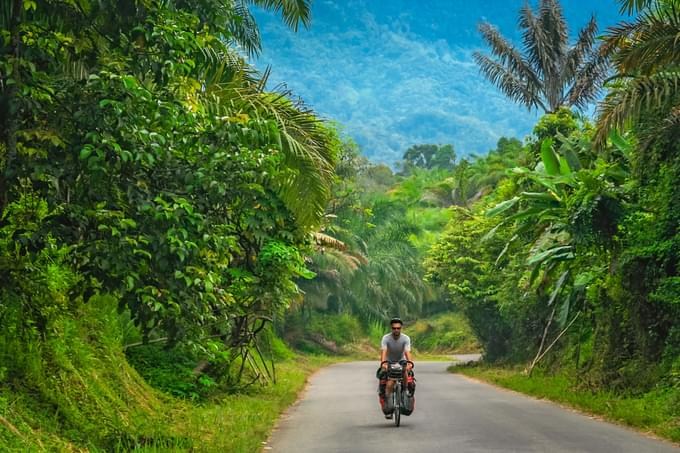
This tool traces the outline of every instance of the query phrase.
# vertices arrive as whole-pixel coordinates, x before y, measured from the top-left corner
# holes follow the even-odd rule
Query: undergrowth
[[[299,357],[278,341],[272,341],[271,350],[281,359],[276,366],[277,383],[264,387],[257,384],[236,393],[205,391],[199,377],[189,375],[195,364],[195,357],[183,350],[166,350],[159,346],[136,347],[131,361],[143,372],[144,378],[129,362],[122,348],[124,328],[112,297],[98,297],[76,309],[73,316],[62,316],[52,325],[47,336],[13,338],[4,331],[0,341],[0,452],[82,451],[99,452],[155,452],[178,451],[215,452],[258,452],[282,410],[295,400],[309,373],[333,359],[321,357]]]

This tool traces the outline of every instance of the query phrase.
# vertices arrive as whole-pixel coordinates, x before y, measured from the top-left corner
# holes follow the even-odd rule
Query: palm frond
[[[294,31],[298,31],[300,23],[306,28],[311,24],[311,0],[246,0],[249,2],[270,11],[280,12],[282,16],[284,23]]]
[[[498,62],[503,66],[506,67],[520,79],[531,85],[540,86],[540,81],[528,62],[522,57],[521,53],[502,36],[496,27],[488,23],[480,23],[478,28],[484,40],[490,45],[492,54],[498,58]]]
[[[621,5],[620,12],[623,13],[633,14],[634,12],[642,10],[649,7],[654,4],[656,0],[621,0]]]
[[[347,250],[347,245],[343,242],[331,236],[325,234],[321,232],[314,232],[313,235],[316,244],[320,246],[333,248],[337,250],[343,251]]]
[[[573,84],[565,96],[568,104],[573,105],[580,109],[584,109],[598,98],[602,85],[606,78],[609,72],[610,66],[608,58],[604,55],[598,54],[581,67],[575,75]]]
[[[565,62],[565,66],[563,72],[563,77],[568,84],[575,78],[578,79],[577,74],[578,70],[582,65],[592,51],[595,38],[597,31],[597,23],[594,16],[592,16],[586,27],[580,30],[578,38],[574,46],[568,51]]]
[[[534,14],[529,4],[527,3],[520,9],[519,22],[519,26],[524,29],[522,36],[523,43],[530,63],[535,70],[539,77],[544,78],[549,74],[545,72],[550,70],[550,68],[546,68],[543,63],[550,57],[550,53],[547,41],[547,36],[541,25],[540,21]]]
[[[238,18],[234,20],[229,21],[228,30],[233,41],[244,49],[249,56],[257,55],[261,50],[261,39],[258,26],[248,7],[246,0],[235,0],[233,8],[235,13]]]
[[[593,16],[589,22],[580,32],[575,44],[569,48],[569,35],[562,8],[558,0],[540,0],[536,13],[527,2],[520,10],[518,24],[522,31],[522,53],[513,47],[492,25],[485,23],[478,26],[483,38],[490,46],[493,58],[485,57],[479,53],[475,53],[475,60],[480,66],[483,74],[512,99],[530,108],[540,108],[547,112],[553,112],[563,106],[575,106],[582,109],[595,98],[603,80],[602,76],[606,55],[598,55],[595,40],[597,25]],[[593,75],[590,71],[597,71]]]
[[[566,23],[561,5],[558,0],[541,0],[539,8],[540,24],[543,30],[543,34],[547,39],[545,45],[549,52],[549,60],[542,62],[546,67],[555,66],[556,73],[562,70],[561,65],[567,52],[567,45],[569,37]]]
[[[613,88],[599,106],[597,114],[597,126],[594,141],[599,147],[604,143],[611,129],[623,130],[629,122],[639,120],[645,111],[659,110],[674,111],[678,107],[680,83],[680,71],[667,70],[648,76],[642,76],[621,81],[619,85]]]
[[[625,73],[633,71],[640,71],[645,74],[651,74],[658,68],[671,64],[680,64],[680,9],[672,8],[655,8],[640,15],[634,23],[622,27],[610,29],[610,34],[607,39],[609,46],[616,46],[618,53],[615,62],[620,72]]]
[[[545,105],[533,87],[526,82],[521,80],[501,64],[478,52],[474,52],[473,56],[481,71],[489,81],[500,89],[505,95],[529,108],[539,108],[546,109]]]

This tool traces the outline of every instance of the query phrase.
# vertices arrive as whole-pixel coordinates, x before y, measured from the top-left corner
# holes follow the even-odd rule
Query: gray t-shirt
[[[410,338],[406,335],[402,333],[397,340],[391,333],[390,333],[383,336],[381,343],[381,350],[388,350],[387,360],[391,362],[397,362],[405,358],[404,352],[411,350],[411,345]]]

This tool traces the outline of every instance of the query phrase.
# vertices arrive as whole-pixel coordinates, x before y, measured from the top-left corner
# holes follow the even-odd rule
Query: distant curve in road
[[[411,417],[402,417],[401,426],[397,428],[391,420],[385,420],[379,408],[377,396],[376,362],[353,362],[334,365],[320,371],[312,377],[302,398],[283,417],[264,450],[279,453],[340,453],[411,452],[415,453],[470,452],[610,452],[631,453],[656,452],[680,453],[680,449],[668,443],[649,438],[619,426],[604,422],[570,411],[548,402],[534,399],[448,373],[446,369],[450,362],[421,362],[416,365],[416,409]]]

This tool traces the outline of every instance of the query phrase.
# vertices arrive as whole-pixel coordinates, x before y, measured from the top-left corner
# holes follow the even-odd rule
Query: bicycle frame
[[[382,362],[388,364],[387,369],[388,370],[387,385],[388,389],[392,382],[392,391],[390,397],[392,399],[394,411],[393,415],[395,426],[399,427],[400,423],[402,399],[402,395],[404,388],[404,384],[407,380],[407,369],[406,364],[411,362],[404,360],[397,362]]]

